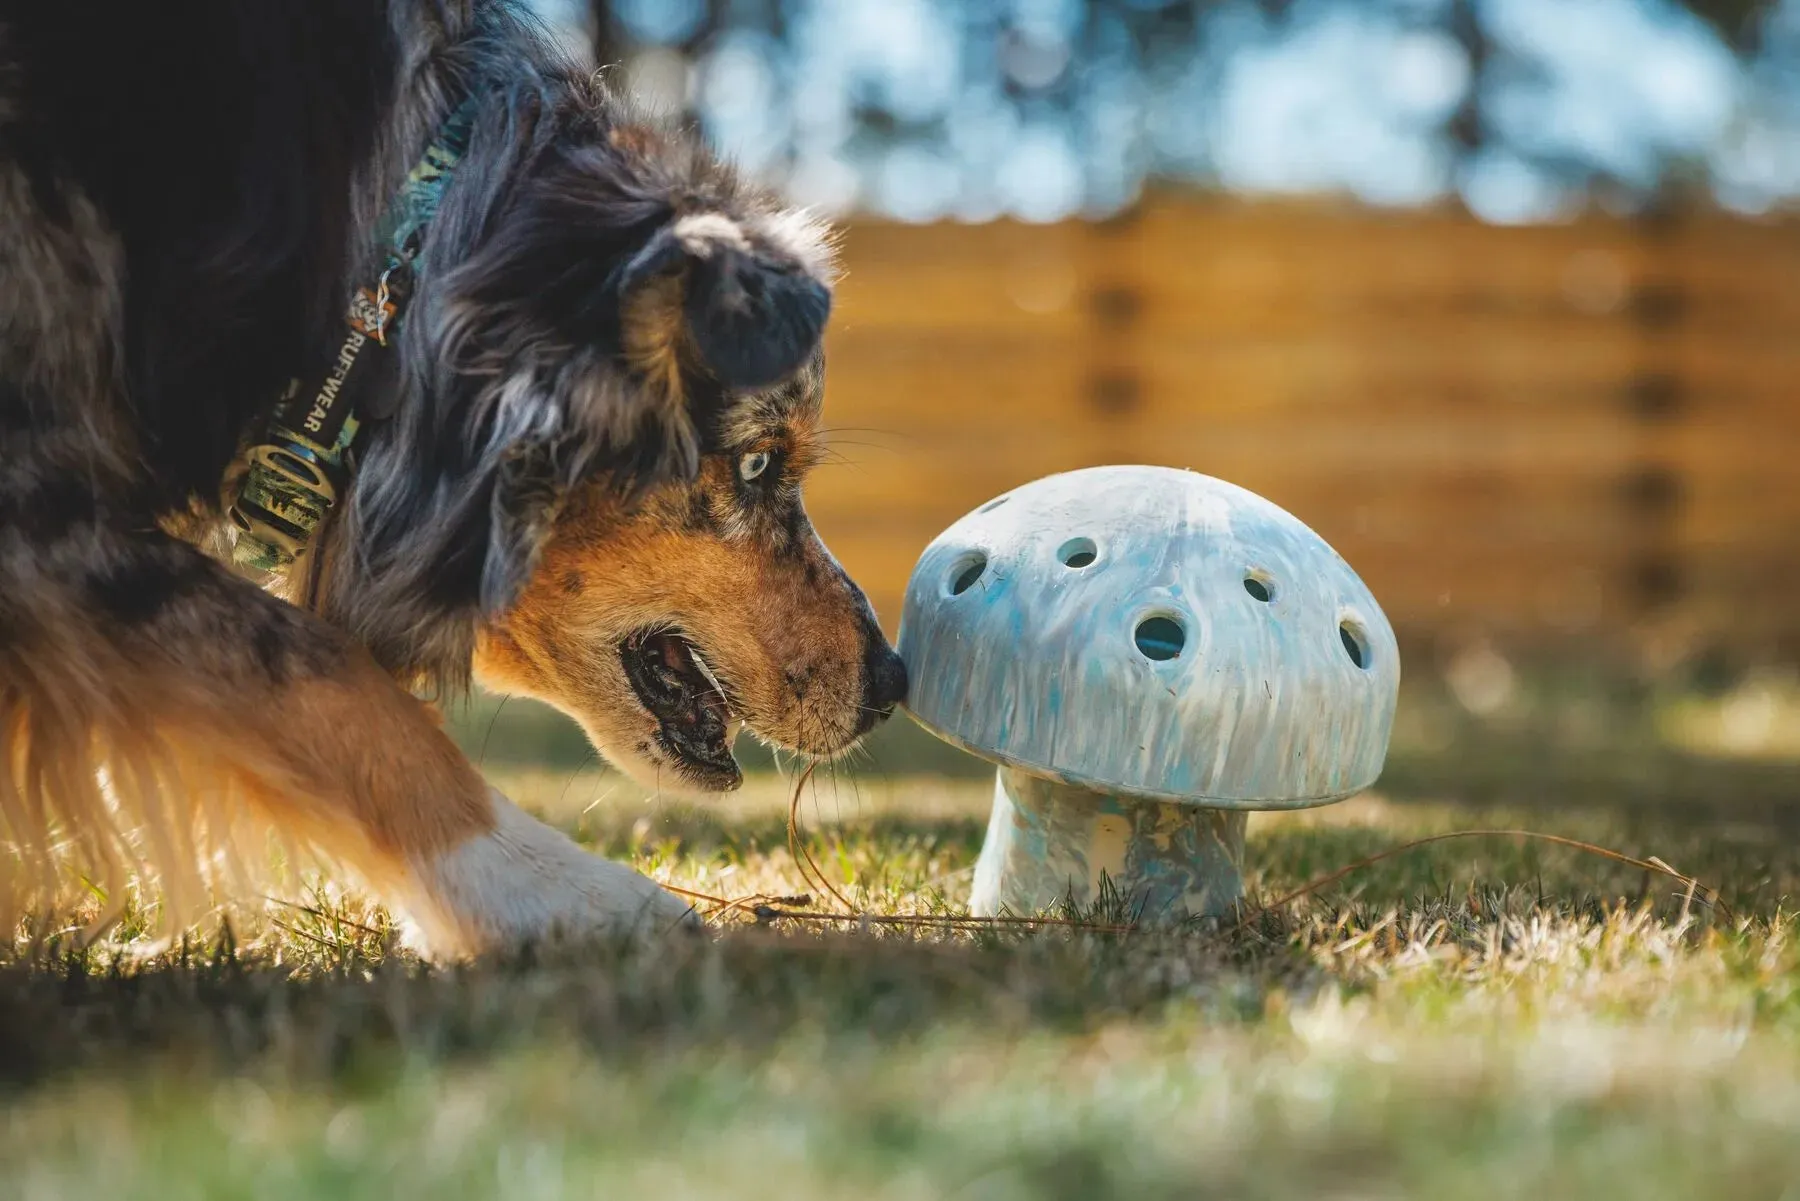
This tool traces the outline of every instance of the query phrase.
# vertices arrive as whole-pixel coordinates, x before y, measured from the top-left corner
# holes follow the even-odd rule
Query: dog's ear
[[[620,285],[624,351],[633,369],[675,398],[685,393],[683,370],[701,369],[729,390],[764,388],[791,375],[809,360],[820,342],[831,307],[830,247],[820,227],[798,216],[739,218],[709,211],[683,215],[657,231],[622,271]]]

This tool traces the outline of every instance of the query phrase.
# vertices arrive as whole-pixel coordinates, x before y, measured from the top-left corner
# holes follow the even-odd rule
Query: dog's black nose
[[[899,655],[882,640],[875,640],[871,645],[865,663],[865,709],[884,716],[906,697],[907,677],[905,665]]]

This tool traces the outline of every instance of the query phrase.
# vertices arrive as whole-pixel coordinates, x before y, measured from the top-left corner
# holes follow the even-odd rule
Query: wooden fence
[[[1487,635],[1520,650],[1715,645],[1764,658],[1800,653],[1800,225],[1757,225],[1711,216],[1655,223],[1589,219],[1560,227],[1492,228],[1457,215],[1381,215],[1323,207],[1159,199],[1119,222],[1049,226],[852,225],[829,345],[827,423],[849,464],[820,470],[807,494],[817,525],[892,629],[915,556],[940,529],[988,497],[1043,474],[1092,464],[1130,462],[1190,467],[1255,489],[1311,524],[1360,570],[1407,641]]]

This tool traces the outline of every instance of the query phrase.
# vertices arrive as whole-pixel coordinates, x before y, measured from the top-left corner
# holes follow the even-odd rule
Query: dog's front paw
[[[495,828],[416,867],[414,893],[406,905],[409,943],[430,957],[449,957],[496,951],[547,940],[629,936],[656,937],[700,929],[701,924],[690,904],[629,867],[589,854],[562,833],[537,820],[494,791]]]

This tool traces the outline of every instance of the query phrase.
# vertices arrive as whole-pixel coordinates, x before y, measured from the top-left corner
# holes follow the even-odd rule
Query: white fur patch
[[[720,212],[692,213],[676,220],[673,233],[690,254],[708,259],[717,247],[724,246],[743,252],[751,252],[757,244],[793,261],[820,282],[830,286],[837,277],[835,236],[830,225],[807,209],[792,208],[752,214],[746,227]]]
[[[689,904],[626,866],[589,854],[560,832],[529,815],[494,790],[495,829],[414,868],[418,895],[407,907],[412,926],[409,939],[430,955],[473,954],[546,937],[637,934],[656,936],[695,922]]]
[[[750,248],[743,230],[730,218],[715,211],[685,215],[676,221],[673,228],[674,235],[689,253],[702,258],[709,258],[717,245],[721,245],[747,252]]]
[[[835,238],[831,226],[808,209],[795,208],[781,210],[761,215],[754,225],[754,232],[771,246],[798,262],[814,278],[827,285],[835,281],[837,274]]]

